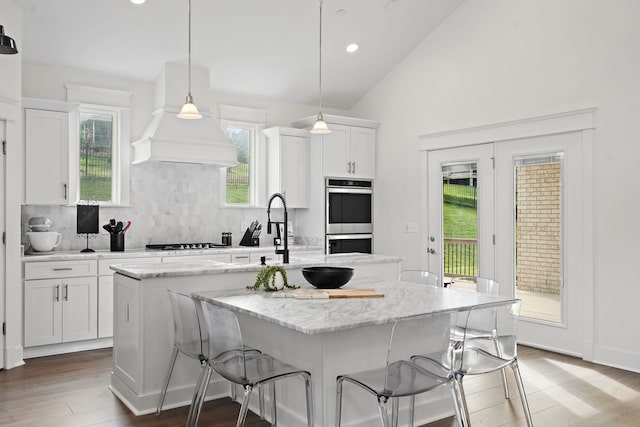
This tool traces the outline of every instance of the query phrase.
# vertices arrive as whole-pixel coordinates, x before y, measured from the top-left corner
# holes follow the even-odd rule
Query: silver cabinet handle
[[[68,186],[66,183],[63,185],[64,195],[64,200],[67,200],[67,190]]]
[[[64,300],[67,301],[68,301],[68,284],[65,284],[64,287]]]
[[[249,258],[248,254],[247,256],[236,256],[235,259],[249,259]]]
[[[356,172],[356,162],[354,161],[352,162],[353,168],[353,174],[357,173]]]
[[[125,318],[126,322],[129,322],[130,316],[129,304],[127,301],[125,309]]]
[[[351,174],[352,172],[352,163],[350,160],[348,163],[348,173]]]
[[[55,301],[58,302],[60,301],[60,285],[56,285],[56,292]]]
[[[431,248],[429,248],[428,251],[428,253],[432,254],[436,254],[436,253],[435,249]]]
[[[54,270],[52,271],[70,271],[74,269],[71,267],[56,267],[52,269]]]

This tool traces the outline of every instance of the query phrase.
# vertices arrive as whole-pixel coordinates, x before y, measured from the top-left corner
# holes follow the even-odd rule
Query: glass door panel
[[[475,279],[477,275],[478,255],[477,245],[478,233],[477,162],[469,162],[465,163],[446,163],[441,166],[443,205],[442,203],[443,241],[443,277],[447,279],[454,279],[456,283],[456,288],[475,289]]]
[[[516,278],[515,296],[522,300],[521,316],[559,323],[561,322],[562,270],[562,160],[563,154],[532,157],[516,157],[514,161],[515,195],[515,252]]]

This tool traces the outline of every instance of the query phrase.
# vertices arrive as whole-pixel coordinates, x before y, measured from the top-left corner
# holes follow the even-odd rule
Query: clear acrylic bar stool
[[[455,389],[461,406],[458,411],[462,414],[460,419],[463,426],[470,426],[470,419],[463,386],[463,378],[467,375],[477,375],[496,371],[511,367],[513,371],[523,407],[526,422],[529,427],[533,425],[527,399],[517,361],[517,328],[519,317],[520,301],[500,303],[490,306],[480,306],[472,308],[469,312],[461,341],[456,341],[448,359],[438,360],[429,355],[417,355],[410,359],[420,366],[431,366],[435,363],[439,363],[445,369],[451,368],[453,372]]]
[[[269,384],[271,395],[271,425],[277,425],[275,381],[295,376],[301,376],[304,380],[305,385],[307,416],[308,427],[313,427],[313,403],[310,373],[280,361],[265,353],[249,352],[245,351],[240,327],[235,313],[225,308],[210,303],[202,300],[202,308],[208,335],[209,351],[208,363],[203,365],[199,382],[199,386],[192,402],[192,408],[196,408],[195,413],[190,419],[188,425],[197,425],[198,420],[211,375],[215,371],[224,378],[244,388],[244,394],[236,425],[243,426],[247,414],[251,392],[257,386]]]
[[[181,353],[191,358],[196,360],[202,365],[206,364],[207,343],[203,333],[194,302],[190,296],[179,293],[172,290],[168,290],[172,309],[174,329],[174,342],[172,354],[166,375],[157,404],[156,415],[160,415],[177,357]]]
[[[394,323],[390,334],[386,357],[386,365],[377,369],[356,373],[337,376],[336,407],[336,426],[340,427],[342,415],[343,383],[349,383],[358,386],[377,398],[379,414],[383,427],[398,426],[399,399],[403,397],[411,397],[409,425],[413,426],[413,406],[415,395],[451,385],[453,380],[453,371],[441,364],[435,363],[430,366],[426,364],[419,366],[403,358],[405,350],[397,345],[398,337],[410,337],[425,353],[438,360],[448,357],[451,348],[450,335],[452,320],[457,317],[457,313],[438,313],[400,320]],[[455,402],[454,408],[462,407],[453,387],[449,387]],[[387,407],[388,401],[392,401],[392,412],[390,418]]]

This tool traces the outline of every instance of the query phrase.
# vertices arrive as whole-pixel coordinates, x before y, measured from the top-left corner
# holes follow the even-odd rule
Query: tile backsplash
[[[131,166],[131,207],[100,207],[100,234],[90,236],[89,247],[98,250],[110,249],[109,234],[101,227],[111,219],[132,221],[132,225],[127,232],[125,245],[127,249],[141,248],[150,243],[185,242],[221,242],[221,232],[233,232],[233,245],[239,243],[245,228],[254,220],[260,221],[266,230],[266,208],[246,208],[220,207],[220,173],[218,168],[207,165],[168,163],[145,163]],[[22,239],[26,249],[28,242],[27,233],[29,217],[44,216],[52,221],[51,231],[59,231],[62,235],[62,243],[55,251],[72,251],[84,249],[87,244],[86,235],[76,235],[76,206],[50,206],[28,205],[22,207],[21,217],[23,226]],[[261,245],[271,245],[272,238],[264,229],[261,238]],[[279,219],[281,215],[276,208],[272,213],[272,218]],[[295,209],[288,215],[295,225]]]

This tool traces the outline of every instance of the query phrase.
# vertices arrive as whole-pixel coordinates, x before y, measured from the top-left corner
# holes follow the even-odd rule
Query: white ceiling
[[[318,53],[319,1],[314,0],[192,0],[192,63],[208,67],[213,91],[248,96],[262,96],[295,103],[316,104],[318,97]],[[24,10],[24,40],[17,40],[24,61],[73,67],[149,81],[155,81],[166,61],[187,61],[188,0],[148,0],[144,5],[134,5],[128,0],[15,0]],[[465,0],[323,0],[323,105],[343,109],[350,107]],[[355,41],[361,46],[356,54],[346,54],[345,46]]]

